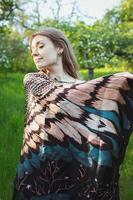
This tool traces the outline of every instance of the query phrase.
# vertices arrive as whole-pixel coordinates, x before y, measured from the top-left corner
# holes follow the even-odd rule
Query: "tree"
[[[125,21],[129,22],[133,22],[133,0],[122,0],[122,2],[120,8],[120,15],[122,22],[126,22]]]
[[[4,0],[0,0],[0,21],[7,21],[11,20],[14,15],[15,8],[16,9],[18,9],[18,5],[17,1],[13,0],[7,0],[9,1]]]

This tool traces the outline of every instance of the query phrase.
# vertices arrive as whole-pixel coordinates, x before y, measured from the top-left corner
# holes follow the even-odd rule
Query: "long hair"
[[[31,35],[29,42],[31,47],[31,45],[32,41],[35,36],[40,35],[48,37],[54,44],[56,46],[63,48],[62,57],[63,68],[64,72],[65,72],[71,76],[71,77],[76,78],[78,77],[77,73],[78,65],[75,56],[73,52],[73,50],[70,44],[70,43],[64,34],[59,30],[55,28],[47,27],[48,28],[44,28],[43,31],[37,32]]]

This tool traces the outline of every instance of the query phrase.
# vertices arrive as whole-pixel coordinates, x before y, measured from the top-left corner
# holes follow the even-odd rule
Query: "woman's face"
[[[34,37],[32,41],[31,47],[32,55],[34,62],[37,68],[37,69],[41,70],[42,69],[46,69],[57,63],[58,57],[59,56],[58,53],[59,50],[48,37],[40,35],[38,35]]]

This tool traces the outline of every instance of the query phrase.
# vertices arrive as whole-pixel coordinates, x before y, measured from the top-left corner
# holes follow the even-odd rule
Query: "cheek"
[[[49,54],[52,60],[57,60],[57,58],[58,54],[54,51]]]
[[[53,50],[55,49],[50,49],[52,50],[47,51],[47,55],[46,56],[48,60],[52,62],[56,62],[57,61],[57,57],[58,57],[57,51]]]

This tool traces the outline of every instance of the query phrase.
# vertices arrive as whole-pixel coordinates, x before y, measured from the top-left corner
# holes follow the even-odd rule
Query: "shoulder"
[[[33,73],[29,73],[25,75],[23,80],[25,89],[27,90],[25,91],[31,91],[29,92],[36,96],[46,95],[54,86],[54,81],[50,80],[49,76],[43,72],[35,72]]]
[[[33,77],[35,73],[28,73],[24,75],[23,81],[24,85],[29,79],[33,78]]]
[[[48,82],[49,78],[48,75],[42,72],[33,72],[25,74],[25,75],[23,79],[24,86],[27,82],[32,82],[36,80],[37,81],[39,79],[47,80]]]

